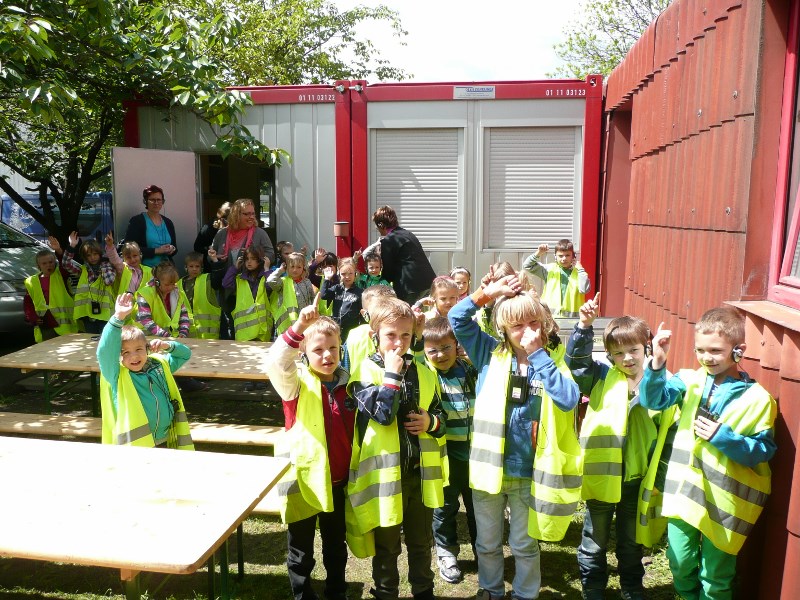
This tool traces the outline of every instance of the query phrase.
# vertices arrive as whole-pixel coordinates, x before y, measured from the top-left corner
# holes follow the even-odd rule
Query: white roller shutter
[[[513,128],[490,128],[485,130],[486,159],[484,163],[484,244],[488,243],[487,249],[500,250],[529,250],[541,243],[553,244],[562,237],[572,239],[578,249],[580,194],[579,167],[580,127],[517,127]]]
[[[397,212],[400,225],[414,233],[420,240],[425,250],[442,249],[452,250],[462,247],[459,207],[460,188],[464,187],[459,168],[463,142],[463,130],[458,128],[442,129],[375,129],[374,175],[373,202],[374,207],[389,205]]]

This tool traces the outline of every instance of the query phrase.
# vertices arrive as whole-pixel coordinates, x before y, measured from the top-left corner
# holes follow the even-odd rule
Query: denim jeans
[[[479,587],[490,593],[492,597],[503,598],[505,594],[504,578],[503,534],[504,528],[504,510],[507,503],[510,510],[510,520],[509,543],[515,562],[515,572],[512,584],[512,597],[516,600],[530,600],[538,597],[541,583],[539,543],[528,535],[529,510],[532,504],[531,489],[531,479],[503,477],[501,491],[496,495],[473,489],[473,504],[477,527],[477,539],[476,544],[478,563]]]
[[[440,508],[433,509],[433,533],[438,557],[458,557],[459,547],[457,536],[457,516],[459,509],[459,496],[462,497],[466,512],[471,544],[474,546],[476,541],[476,529],[475,518],[472,500],[472,491],[469,485],[469,462],[450,458],[449,463],[449,485],[443,489],[444,505]]]
[[[577,553],[583,592],[599,591],[598,597],[602,597],[602,590],[605,590],[608,582],[607,549],[614,515],[616,512],[616,552],[621,587],[624,591],[640,593],[643,589],[642,579],[644,575],[644,568],[642,564],[642,548],[636,541],[637,500],[641,479],[622,483],[621,499],[617,504],[591,500],[586,501],[587,508],[584,518],[582,537]]]

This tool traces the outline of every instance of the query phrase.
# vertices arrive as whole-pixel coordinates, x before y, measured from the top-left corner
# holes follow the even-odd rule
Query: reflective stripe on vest
[[[249,282],[237,275],[236,282],[236,304],[232,313],[235,331],[235,339],[240,341],[257,340],[266,341],[272,329],[271,319],[268,318],[269,314],[266,308],[266,294],[265,281],[263,277],[259,280],[256,297],[253,297]]]
[[[561,278],[563,270],[556,264],[545,265],[547,273],[541,300],[550,308],[553,316],[570,317],[578,317],[580,308],[585,301],[585,295],[578,288],[578,270],[575,266],[568,277],[568,281],[562,303]]]
[[[771,490],[771,473],[767,461],[750,468],[730,459],[708,442],[695,436],[693,426],[696,411],[702,398],[707,375],[705,368],[694,371],[680,371],[686,386],[678,429],[667,472],[662,513],[665,517],[677,517],[696,528],[719,549],[730,554],[737,554],[758,518]],[[775,402],[765,389],[755,382],[739,397],[730,402],[719,417],[719,421],[726,424],[738,435],[749,436],[772,428],[777,410]]]
[[[605,380],[598,381],[591,391],[589,405],[581,428],[580,441],[583,452],[583,473],[582,498],[597,500],[609,503],[620,502],[624,456],[623,450],[628,424],[629,396],[627,378],[619,369],[613,367],[607,371]]]
[[[43,317],[49,309],[57,324],[55,331],[59,336],[77,332],[77,326],[73,320],[74,306],[73,298],[69,293],[59,268],[57,267],[50,276],[49,303],[45,300],[40,278],[38,274],[30,276],[25,279],[24,283],[38,316]],[[42,341],[41,328],[37,325],[34,329],[34,336],[37,343]]]
[[[529,512],[528,532],[531,537],[547,541],[557,541],[563,538],[580,499],[581,479],[581,451],[574,428],[574,411],[563,412],[554,405],[547,392],[542,390],[540,431],[555,432],[549,436],[540,435],[537,440],[531,487],[532,505]],[[506,391],[512,360],[512,354],[498,346],[494,353],[476,402],[470,462],[470,486],[492,494],[500,493],[502,485],[505,437]],[[552,353],[558,369],[565,377],[571,377],[563,359],[563,351],[560,347]]]
[[[87,317],[99,320],[108,321],[112,314],[115,302],[113,286],[105,284],[101,273],[90,285],[88,282],[88,270],[86,266],[81,266],[81,274],[78,283],[74,299],[74,318],[76,321],[80,318]],[[97,302],[101,311],[97,314],[93,314],[92,309],[92,302]]]
[[[108,381],[101,377],[100,391],[102,416],[102,443],[148,447],[154,447],[155,443],[147,417],[128,369],[121,365],[117,385],[117,406],[116,411],[113,404],[111,386]],[[188,420],[180,394],[166,358],[156,355],[149,356],[161,364],[171,398],[177,399],[178,407],[168,432],[167,444],[170,449],[194,450]]]
[[[146,286],[139,289],[138,293],[146,300],[151,310],[151,316],[155,324],[164,329],[167,329],[172,337],[179,337],[179,330],[181,309],[181,305],[186,306],[188,311],[188,301],[183,291],[179,290],[178,299],[178,306],[174,307],[172,316],[168,315],[164,302],[154,286]]]
[[[202,273],[195,279],[194,292],[189,313],[189,317],[192,324],[192,337],[198,337],[202,339],[219,339],[219,332],[221,308],[213,304],[210,299],[215,293],[211,286],[209,277],[207,273]],[[179,288],[185,293],[184,278],[178,281]]]
[[[283,277],[282,288],[281,292],[273,292],[270,303],[276,332],[277,336],[286,331],[291,324],[295,322],[299,314],[298,304],[294,287],[294,281],[289,277]]]
[[[348,486],[348,494],[358,526],[357,533],[363,534],[377,527],[386,527],[401,523],[403,518],[401,485],[400,446],[397,421],[384,426],[370,419],[361,445],[356,434],[353,445]],[[448,466],[445,437],[435,438],[426,433],[418,435],[420,446],[420,471],[424,504],[431,508],[441,507],[444,502],[443,489],[448,476]],[[434,397],[438,380],[436,374],[421,361],[415,360],[419,380],[421,408],[427,409]],[[381,385],[385,371],[371,360],[364,360],[358,371],[361,382]]]
[[[281,515],[284,523],[292,523],[309,517],[320,512],[333,512],[333,506],[330,469],[329,465],[322,404],[321,381],[302,365],[297,369],[300,387],[297,404],[296,419],[294,426],[283,434],[275,449],[275,455],[288,457],[290,461],[290,468],[278,484],[278,493],[281,500]]]

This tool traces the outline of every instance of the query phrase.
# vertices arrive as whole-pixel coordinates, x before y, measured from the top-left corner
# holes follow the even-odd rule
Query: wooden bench
[[[101,419],[96,417],[0,412],[0,434],[14,434],[50,437],[62,437],[91,438],[97,440],[101,439]],[[259,446],[272,448],[283,432],[283,428],[279,427],[191,422],[190,427],[193,442],[198,443],[224,445]],[[279,504],[276,485],[255,508],[253,514],[279,515]]]

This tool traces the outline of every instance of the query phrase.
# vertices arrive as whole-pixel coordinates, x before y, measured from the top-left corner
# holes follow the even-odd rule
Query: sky
[[[580,0],[485,0],[478,2],[451,0],[383,0],[384,4],[398,12],[403,28],[409,33],[404,38],[406,46],[399,45],[388,26],[378,23],[364,23],[358,31],[370,39],[392,65],[413,75],[407,81],[428,82],[542,79],[561,64],[552,46],[562,40],[565,25],[578,17]],[[332,0],[341,11],[358,5],[374,6],[382,3],[378,0]]]

